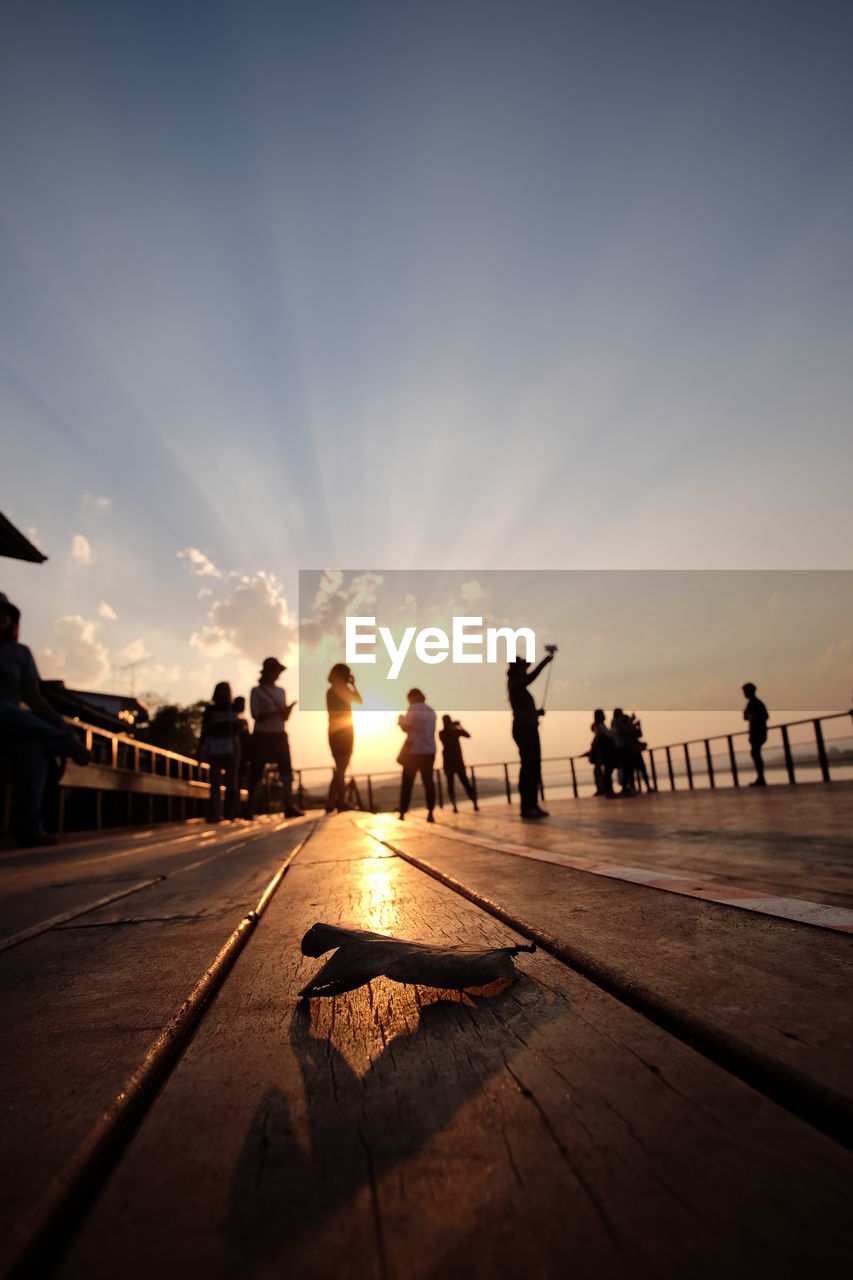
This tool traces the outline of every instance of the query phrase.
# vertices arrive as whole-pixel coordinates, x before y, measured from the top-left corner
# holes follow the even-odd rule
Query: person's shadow
[[[309,1001],[300,1002],[291,1017],[289,1041],[299,1066],[307,1115],[308,1145],[297,1134],[286,1096],[274,1086],[260,1097],[233,1174],[229,1202],[229,1225],[235,1263],[250,1270],[286,1256],[288,1267],[316,1267],[333,1217],[340,1208],[358,1199],[359,1212],[347,1220],[347,1248],[367,1258],[376,1251],[376,1184],[391,1169],[425,1147],[487,1083],[526,1050],[537,1029],[568,1014],[569,1001],[522,974],[516,983],[488,999],[465,1000],[456,993],[417,988],[419,1016],[415,1029],[387,1041],[366,1072],[359,1077],[329,1038],[312,1034]],[[352,997],[336,997],[339,1004]]]

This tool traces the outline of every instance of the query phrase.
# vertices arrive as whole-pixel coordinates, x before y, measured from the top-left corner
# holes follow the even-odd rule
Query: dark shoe
[[[475,812],[479,812],[479,806],[478,804],[475,800],[473,803],[473,808]]]
[[[763,787],[767,785],[765,778],[761,778],[755,780],[749,785],[754,787],[758,786]]]
[[[398,815],[398,820],[402,822],[405,818],[405,812],[400,812]]]
[[[432,811],[429,811],[427,817],[426,821],[429,823],[434,823],[435,821],[434,816]]]
[[[544,810],[541,806],[537,805],[538,813],[540,817],[548,817],[549,815],[548,811]]]
[[[537,807],[530,809],[521,810],[521,818],[525,820],[537,820],[547,816],[545,812]]]
[[[292,805],[284,808],[284,816],[288,819],[304,816],[304,811]]]

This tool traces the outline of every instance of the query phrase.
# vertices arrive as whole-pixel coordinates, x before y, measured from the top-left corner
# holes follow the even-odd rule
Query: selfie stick
[[[548,666],[546,675],[546,679],[541,706],[541,709],[544,710],[550,683],[553,664],[553,660]]]

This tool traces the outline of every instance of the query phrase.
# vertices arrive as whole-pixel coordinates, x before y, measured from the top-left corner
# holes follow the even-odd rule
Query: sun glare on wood
[[[361,865],[361,880],[360,927],[377,932],[385,932],[393,928],[397,923],[398,913],[396,904],[395,859],[387,854],[378,854],[365,860]]]

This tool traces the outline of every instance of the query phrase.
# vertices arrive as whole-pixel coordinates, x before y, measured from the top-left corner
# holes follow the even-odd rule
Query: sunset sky
[[[49,555],[45,566],[0,561],[0,588],[19,604],[43,674],[81,687],[126,689],[136,660],[136,688],[180,700],[206,697],[221,677],[246,694],[264,655],[293,660],[299,568],[850,568],[853,371],[853,11],[847,3],[461,3],[48,3],[4,4],[0,58],[0,419],[3,429],[0,508]],[[295,715],[291,738],[302,762],[323,760],[323,718]],[[499,716],[470,757],[513,751],[506,717]],[[839,709],[853,687],[853,647],[840,636]],[[587,718],[574,717],[566,742],[577,749]],[[387,747],[365,743],[362,764],[387,757]],[[549,723],[545,749],[563,745]]]

